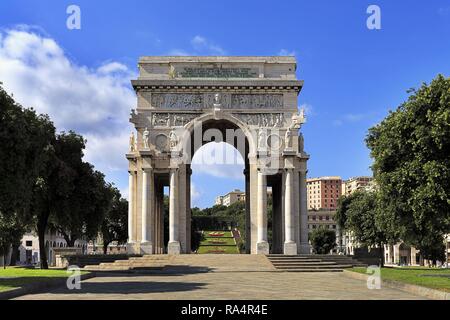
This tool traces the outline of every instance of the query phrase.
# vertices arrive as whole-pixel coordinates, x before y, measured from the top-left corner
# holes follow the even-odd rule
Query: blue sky
[[[305,149],[311,156],[308,176],[339,175],[345,178],[358,175],[370,175],[370,157],[363,141],[368,128],[380,121],[391,110],[407,98],[406,90],[429,81],[439,73],[450,76],[450,2],[442,0],[418,1],[367,1],[359,0],[337,1],[184,1],[44,1],[2,0],[0,4],[0,79],[19,101],[51,115],[59,129],[76,129],[88,138],[87,158],[126,194],[127,169],[123,154],[130,128],[127,123],[127,115],[135,102],[128,81],[135,76],[138,57],[144,55],[265,55],[294,54],[298,61],[297,77],[306,81],[298,103],[307,107],[308,122],[302,128],[305,138]],[[210,173],[194,169],[193,181],[195,192],[193,203],[201,207],[212,205],[216,195],[238,188],[243,188],[243,176],[224,168]],[[66,7],[76,3],[81,9],[81,30],[66,29]],[[371,3],[381,7],[381,30],[369,30],[366,26],[367,8]],[[41,50],[48,50],[49,54],[38,56]],[[93,93],[93,87],[107,94]]]

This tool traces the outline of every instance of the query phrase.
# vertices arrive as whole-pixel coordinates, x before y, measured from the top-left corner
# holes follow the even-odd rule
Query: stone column
[[[294,233],[295,229],[294,222],[294,206],[293,202],[294,198],[293,189],[294,191],[293,180],[293,169],[286,169],[285,194],[285,231],[284,254],[287,255],[297,255],[297,245],[295,241],[295,237]]]
[[[251,198],[250,191],[250,175],[249,168],[248,164],[246,164],[246,168],[244,169],[245,181],[245,225],[246,253],[249,254],[251,253],[251,223],[250,214],[251,216],[250,207]]]
[[[178,170],[173,167],[170,171],[170,178],[169,201],[169,233],[168,254],[181,254],[181,248],[179,240],[179,217],[177,197],[178,189]]]
[[[258,170],[257,177],[257,221],[257,254],[269,254],[269,245],[267,241],[267,176],[262,172]]]
[[[394,259],[393,264],[399,264],[400,262],[400,255],[399,248],[400,244],[395,244],[393,247],[393,253]]]
[[[142,213],[141,230],[142,234],[141,243],[141,254],[152,254],[153,252],[152,238],[153,238],[152,232],[153,202],[154,185],[153,180],[153,174],[151,169],[147,168],[143,169],[142,182],[142,207],[141,205]]]
[[[135,181],[135,172],[131,171],[129,171],[129,190],[128,213],[128,233],[127,254],[131,254],[135,252],[135,235],[133,234],[134,226],[134,203]]]
[[[307,199],[307,192],[306,175],[306,171],[300,170],[299,175],[300,209],[300,214],[299,212],[300,220],[300,242],[298,252],[302,254],[310,254],[310,248],[308,236],[308,222]]]
[[[411,247],[410,263],[410,265],[416,265],[416,249],[413,247]]]

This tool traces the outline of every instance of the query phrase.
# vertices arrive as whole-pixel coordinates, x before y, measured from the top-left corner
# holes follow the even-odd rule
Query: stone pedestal
[[[136,243],[134,242],[128,242],[127,245],[127,254],[134,254],[138,253],[136,251]]]
[[[300,244],[297,249],[299,254],[310,254],[311,252],[311,246],[307,243],[300,243]]]
[[[176,241],[172,242],[169,242],[168,245],[168,254],[171,255],[177,255],[181,253],[181,249],[180,242]]]
[[[151,242],[147,241],[148,242],[142,242],[140,245],[140,253],[143,254],[152,254],[153,252],[153,246]]]
[[[284,252],[283,250],[284,255],[297,255],[297,244],[294,242],[285,242],[284,245]]]
[[[257,249],[256,253],[258,254],[262,254],[267,255],[269,254],[269,243],[266,241],[262,241],[257,243]]]

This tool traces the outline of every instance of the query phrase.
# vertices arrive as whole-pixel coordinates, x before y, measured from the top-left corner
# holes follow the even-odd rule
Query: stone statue
[[[173,130],[172,130],[169,135],[169,144],[171,149],[176,148],[176,147],[178,143],[178,138]]]
[[[288,149],[292,147],[292,133],[290,128],[288,128],[285,134],[285,149]]]
[[[292,117],[292,123],[291,128],[300,129],[301,125],[305,123],[306,121],[305,112],[304,108],[302,108],[299,114],[293,114]]]
[[[147,127],[146,127],[144,132],[143,133],[143,137],[144,147],[145,149],[149,149],[149,132]]]
[[[221,106],[221,98],[220,93],[216,93],[214,96],[214,104],[213,104],[215,108],[220,108]]]
[[[130,136],[129,143],[129,151],[132,152],[136,151],[135,145],[136,141],[135,143],[135,136],[133,131]]]
[[[175,67],[171,64],[169,64],[169,68],[168,75],[170,79],[174,79],[176,76],[176,72]]]
[[[300,133],[299,136],[298,142],[299,140],[298,150],[300,153],[304,152],[304,138],[302,133]]]
[[[265,149],[266,147],[266,139],[267,141],[266,135],[267,137],[265,130],[263,129],[259,129],[258,136],[258,145],[259,149]]]

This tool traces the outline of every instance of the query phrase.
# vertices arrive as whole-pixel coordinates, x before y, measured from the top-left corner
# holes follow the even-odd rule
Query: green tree
[[[22,220],[20,216],[16,214],[12,214],[4,215],[0,212],[0,254],[3,258],[3,264],[6,269],[6,256],[12,247],[12,245],[17,244],[21,239],[26,230],[25,225]]]
[[[109,189],[112,195],[109,211],[108,209],[106,213],[101,224],[101,233],[103,241],[103,250],[104,254],[107,254],[107,247],[111,242],[115,241],[119,244],[124,244],[127,242],[128,234],[128,201],[122,198],[120,193],[118,189],[110,185]]]
[[[336,247],[336,235],[334,231],[323,227],[320,227],[315,229],[309,233],[309,237],[312,246],[315,253],[320,254],[327,254]]]
[[[38,179],[33,191],[33,200],[31,208],[31,212],[35,221],[39,240],[41,268],[47,269],[48,267],[45,244],[45,236],[50,219],[56,219],[57,216],[66,214],[68,200],[73,193],[74,187],[74,182],[78,174],[72,164],[80,162],[82,155],[82,148],[79,143],[77,136],[71,133],[68,135],[63,133],[57,136],[51,147],[47,148],[47,158],[44,160],[45,168]],[[76,205],[83,205],[81,202]]]
[[[35,221],[31,213],[31,205],[33,201],[33,192],[41,177],[47,171],[47,160],[50,154],[55,137],[55,128],[47,115],[39,115],[32,109],[26,109],[16,102],[2,87],[0,82],[0,192],[1,234],[2,241],[14,241],[9,244],[2,244],[8,246],[17,244],[25,231],[25,223]]]
[[[374,161],[372,168],[380,190],[380,204],[383,213],[386,231],[392,233],[397,232],[403,241],[418,248],[423,256],[437,258],[433,245],[443,241],[443,235],[450,232],[450,151],[450,93],[450,79],[439,74],[429,85],[424,84],[417,90],[411,90],[411,97],[394,111],[390,113],[382,122],[370,129],[366,141]]]
[[[343,198],[338,202],[337,213],[337,219],[340,226],[343,229],[350,232],[357,242],[366,247],[376,247],[380,248],[380,261],[383,265],[384,253],[383,255],[384,244],[395,242],[393,238],[383,229],[383,215],[380,214],[379,197],[378,192],[372,191],[356,191],[356,192]]]

